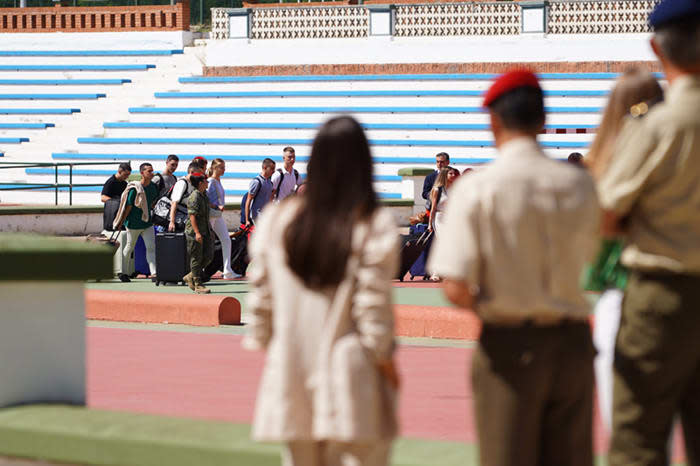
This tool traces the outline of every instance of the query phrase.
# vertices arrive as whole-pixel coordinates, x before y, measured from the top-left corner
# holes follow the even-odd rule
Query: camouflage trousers
[[[213,258],[214,248],[214,242],[213,235],[210,234],[202,236],[202,243],[197,242],[194,235],[186,235],[188,253],[190,258],[190,269],[195,282],[196,283],[201,283],[202,272],[205,267],[209,265]]]

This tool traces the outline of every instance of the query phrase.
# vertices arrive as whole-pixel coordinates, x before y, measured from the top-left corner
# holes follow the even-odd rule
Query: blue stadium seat
[[[485,109],[478,107],[425,106],[421,107],[416,106],[354,107],[312,107],[308,106],[300,107],[273,107],[268,107],[135,107],[129,108],[129,113],[483,113]],[[573,106],[571,107],[546,107],[547,113],[599,113],[602,109],[598,107],[589,107]]]
[[[85,144],[208,144],[241,145],[255,144],[264,145],[309,145],[313,144],[313,139],[301,139],[287,138],[283,139],[267,138],[120,138],[98,137],[85,137],[77,139],[78,143]],[[409,146],[446,147],[494,147],[493,141],[483,140],[417,140],[395,139],[369,139],[370,144],[376,146]],[[544,141],[540,144],[545,147],[574,148],[584,148],[588,146],[588,142],[560,141]]]
[[[60,64],[56,65],[0,65],[0,71],[135,71],[151,69],[157,66],[153,64],[134,64],[112,65],[71,65],[67,64],[63,65]]]
[[[202,123],[194,122],[104,122],[103,128],[131,128],[154,129],[316,129],[320,127],[320,123],[256,122],[233,122],[229,123],[211,122]],[[471,131],[489,131],[489,124],[412,124],[390,123],[362,123],[363,128],[367,130],[448,130]],[[550,124],[545,125],[545,129],[595,129],[598,125],[575,124]]]
[[[5,108],[0,108],[0,114],[28,115],[49,114],[71,114],[80,112],[80,109],[72,108]]]
[[[184,53],[182,49],[176,49],[174,50],[46,50],[42,51],[36,50],[26,50],[22,51],[14,50],[0,50],[0,56],[8,57],[12,57],[22,56],[26,57],[75,56],[89,57],[94,56],[164,56]]]
[[[107,97],[105,93],[88,93],[82,94],[0,94],[0,100],[90,100]]]
[[[131,83],[131,79],[0,79],[0,85],[21,85],[25,86],[38,85],[119,85],[127,83]]]
[[[0,143],[9,144],[19,144],[25,142],[29,142],[29,138],[21,137],[15,137],[13,138],[0,138]]]
[[[307,82],[330,81],[438,81],[484,80],[489,81],[499,76],[498,74],[408,74],[392,75],[387,74],[383,75],[315,75],[271,76],[223,76],[210,77],[196,76],[179,78],[180,83],[230,83],[269,82]],[[618,78],[622,73],[542,73],[538,75],[540,79],[549,80],[612,80]],[[657,78],[663,78],[662,73],[654,73]]]
[[[56,125],[53,123],[0,123],[0,129],[45,129],[50,127],[54,127]]]
[[[346,90],[341,91],[248,91],[226,92],[154,92],[155,98],[272,98],[295,97],[405,97],[409,96],[424,97],[481,97],[485,92],[476,90]],[[608,95],[609,91],[595,90],[546,90],[543,95],[547,96],[566,97],[604,97]]]

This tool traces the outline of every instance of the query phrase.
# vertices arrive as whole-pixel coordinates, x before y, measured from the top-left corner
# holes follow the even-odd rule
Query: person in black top
[[[430,194],[432,190],[435,181],[441,169],[448,166],[450,161],[449,153],[441,152],[436,155],[436,170],[432,173],[426,176],[424,183],[422,192],[422,196],[426,201],[426,210],[431,210]]]
[[[101,200],[104,204],[110,199],[120,199],[121,195],[126,188],[127,184],[127,180],[132,171],[129,163],[121,163],[118,168],[117,173],[109,177],[103,187],[101,194]]]

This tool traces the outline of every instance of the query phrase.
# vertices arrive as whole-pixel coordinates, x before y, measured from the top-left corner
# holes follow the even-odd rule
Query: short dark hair
[[[131,165],[128,163],[120,163],[118,167],[118,170],[131,172],[132,170]]]
[[[654,41],[661,50],[664,56],[674,64],[682,68],[693,68],[700,65],[700,16],[695,15],[690,17],[661,26],[656,31],[654,37]]]
[[[538,132],[545,120],[544,100],[542,89],[531,87],[519,87],[503,94],[491,103],[488,107],[491,111],[499,117],[506,128],[513,130],[532,132]]]
[[[201,183],[202,182],[207,180],[206,174],[200,173],[199,172],[194,174],[190,177],[190,182],[195,189],[197,189]]]
[[[444,152],[440,152],[434,156],[436,157],[434,158],[443,157],[444,157],[449,164],[450,160],[450,157],[448,153]]]
[[[147,162],[143,162],[145,163],[140,164],[139,168],[139,172],[142,173],[146,167],[150,167],[153,168],[152,164]]]
[[[567,159],[567,161],[574,164],[579,165],[583,163],[583,158],[584,158],[582,154],[578,152],[573,152],[571,153],[570,153]]]
[[[188,166],[188,170],[187,168],[188,173],[193,170],[195,171],[203,169],[204,168],[200,166],[200,164],[194,161],[192,161]]]
[[[166,160],[166,163],[171,161],[173,160],[179,162],[179,158],[178,156],[174,154],[169,154]]]
[[[264,168],[271,165],[276,165],[275,161],[270,158],[265,158],[262,163],[262,167]]]
[[[200,156],[198,156],[193,159],[190,165],[194,164],[198,169],[204,170],[207,164],[207,160],[204,158]]]
[[[283,153],[289,152],[294,153],[295,153],[295,149],[293,147],[289,146],[288,146],[283,149]]]

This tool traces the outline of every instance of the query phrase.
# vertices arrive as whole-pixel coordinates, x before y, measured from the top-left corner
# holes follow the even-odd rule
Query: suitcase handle
[[[429,241],[433,234],[433,230],[425,230],[427,231],[423,232],[417,241],[417,244],[423,246]]]

